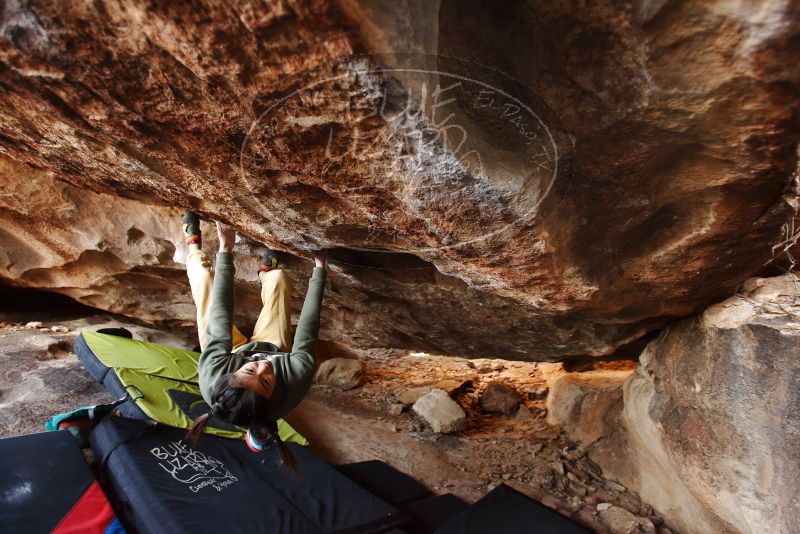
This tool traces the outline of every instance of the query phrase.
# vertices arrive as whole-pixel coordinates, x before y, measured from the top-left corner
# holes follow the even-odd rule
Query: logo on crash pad
[[[307,196],[309,204],[299,216],[306,223],[333,233],[343,217],[348,219],[348,239],[359,239],[361,248],[378,251],[401,250],[415,255],[488,242],[491,248],[539,225],[559,207],[572,183],[574,152],[572,137],[556,112],[543,97],[521,82],[493,68],[448,56],[410,53],[383,53],[345,56],[308,70],[300,68],[283,79],[285,90],[274,92],[242,140],[238,174],[255,203],[269,195]],[[339,214],[340,206],[361,205],[364,218]]]
[[[221,491],[238,480],[225,466],[222,462],[211,456],[194,449],[180,441],[173,441],[167,445],[153,448],[149,451],[159,460],[159,465],[176,480],[188,485],[190,489],[194,494],[209,486],[217,491]]]

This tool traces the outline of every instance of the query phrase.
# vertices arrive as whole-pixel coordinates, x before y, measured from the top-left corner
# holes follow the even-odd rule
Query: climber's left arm
[[[298,322],[292,348],[292,366],[297,365],[313,369],[315,365],[314,346],[317,340],[320,322],[321,307],[326,279],[327,252],[320,252],[315,255],[315,267],[309,280],[307,293]]]
[[[235,271],[232,252],[235,239],[235,229],[218,224],[218,233],[220,237],[220,249],[216,259],[215,273],[212,291],[208,325],[206,332],[206,345],[201,354],[198,364],[198,370],[201,388],[210,389],[219,377],[223,374],[236,371],[242,364],[242,356],[232,353],[232,337],[234,294],[234,275]]]

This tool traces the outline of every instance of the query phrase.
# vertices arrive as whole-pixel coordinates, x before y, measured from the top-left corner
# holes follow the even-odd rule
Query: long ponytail
[[[280,438],[276,421],[268,420],[266,425],[272,436],[273,441],[276,446],[282,465],[288,469],[291,474],[298,476],[297,463],[296,459],[288,445]]]
[[[297,467],[297,462],[290,448],[278,437],[275,442],[282,464],[282,465],[286,467],[290,473],[296,476],[299,475]]]
[[[201,415],[194,420],[190,428],[187,433],[186,438],[191,443],[196,443],[203,431],[203,430],[207,425],[211,417],[212,412],[210,411],[205,414]]]

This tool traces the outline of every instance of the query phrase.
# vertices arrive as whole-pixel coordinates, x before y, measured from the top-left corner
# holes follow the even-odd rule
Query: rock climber
[[[262,308],[249,341],[233,323],[234,291],[234,267],[232,250],[235,242],[235,228],[216,222],[219,241],[213,284],[211,262],[203,251],[199,219],[195,213],[187,212],[182,219],[183,232],[188,246],[187,271],[192,294],[197,310],[197,323],[201,354],[198,365],[199,385],[204,398],[211,408],[209,412],[196,418],[188,434],[189,439],[196,442],[211,417],[248,429],[245,440],[252,450],[261,451],[274,442],[284,464],[294,470],[294,458],[278,435],[277,421],[298,404],[308,392],[314,376],[316,365],[314,350],[319,328],[321,305],[326,277],[327,251],[319,251],[314,258],[315,264],[293,340],[290,329],[290,302],[292,283],[285,270],[279,268],[277,255],[267,248],[260,259],[258,276],[261,283]]]

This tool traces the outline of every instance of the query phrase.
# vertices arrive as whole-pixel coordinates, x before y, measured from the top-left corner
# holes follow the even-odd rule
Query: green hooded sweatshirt
[[[306,396],[314,377],[316,366],[314,347],[319,329],[321,305],[324,291],[326,272],[324,268],[315,267],[309,281],[307,293],[297,326],[291,352],[281,352],[274,344],[267,342],[250,342],[238,348],[236,352],[232,352],[232,336],[234,297],[234,266],[232,253],[219,252],[217,256],[208,327],[206,331],[207,344],[200,357],[198,367],[199,383],[202,394],[207,403],[212,404],[211,395],[217,380],[225,374],[235,372],[245,363],[245,357],[251,353],[250,360],[269,359],[273,366],[276,382],[270,402],[269,417],[274,420],[282,417],[297,405]]]

